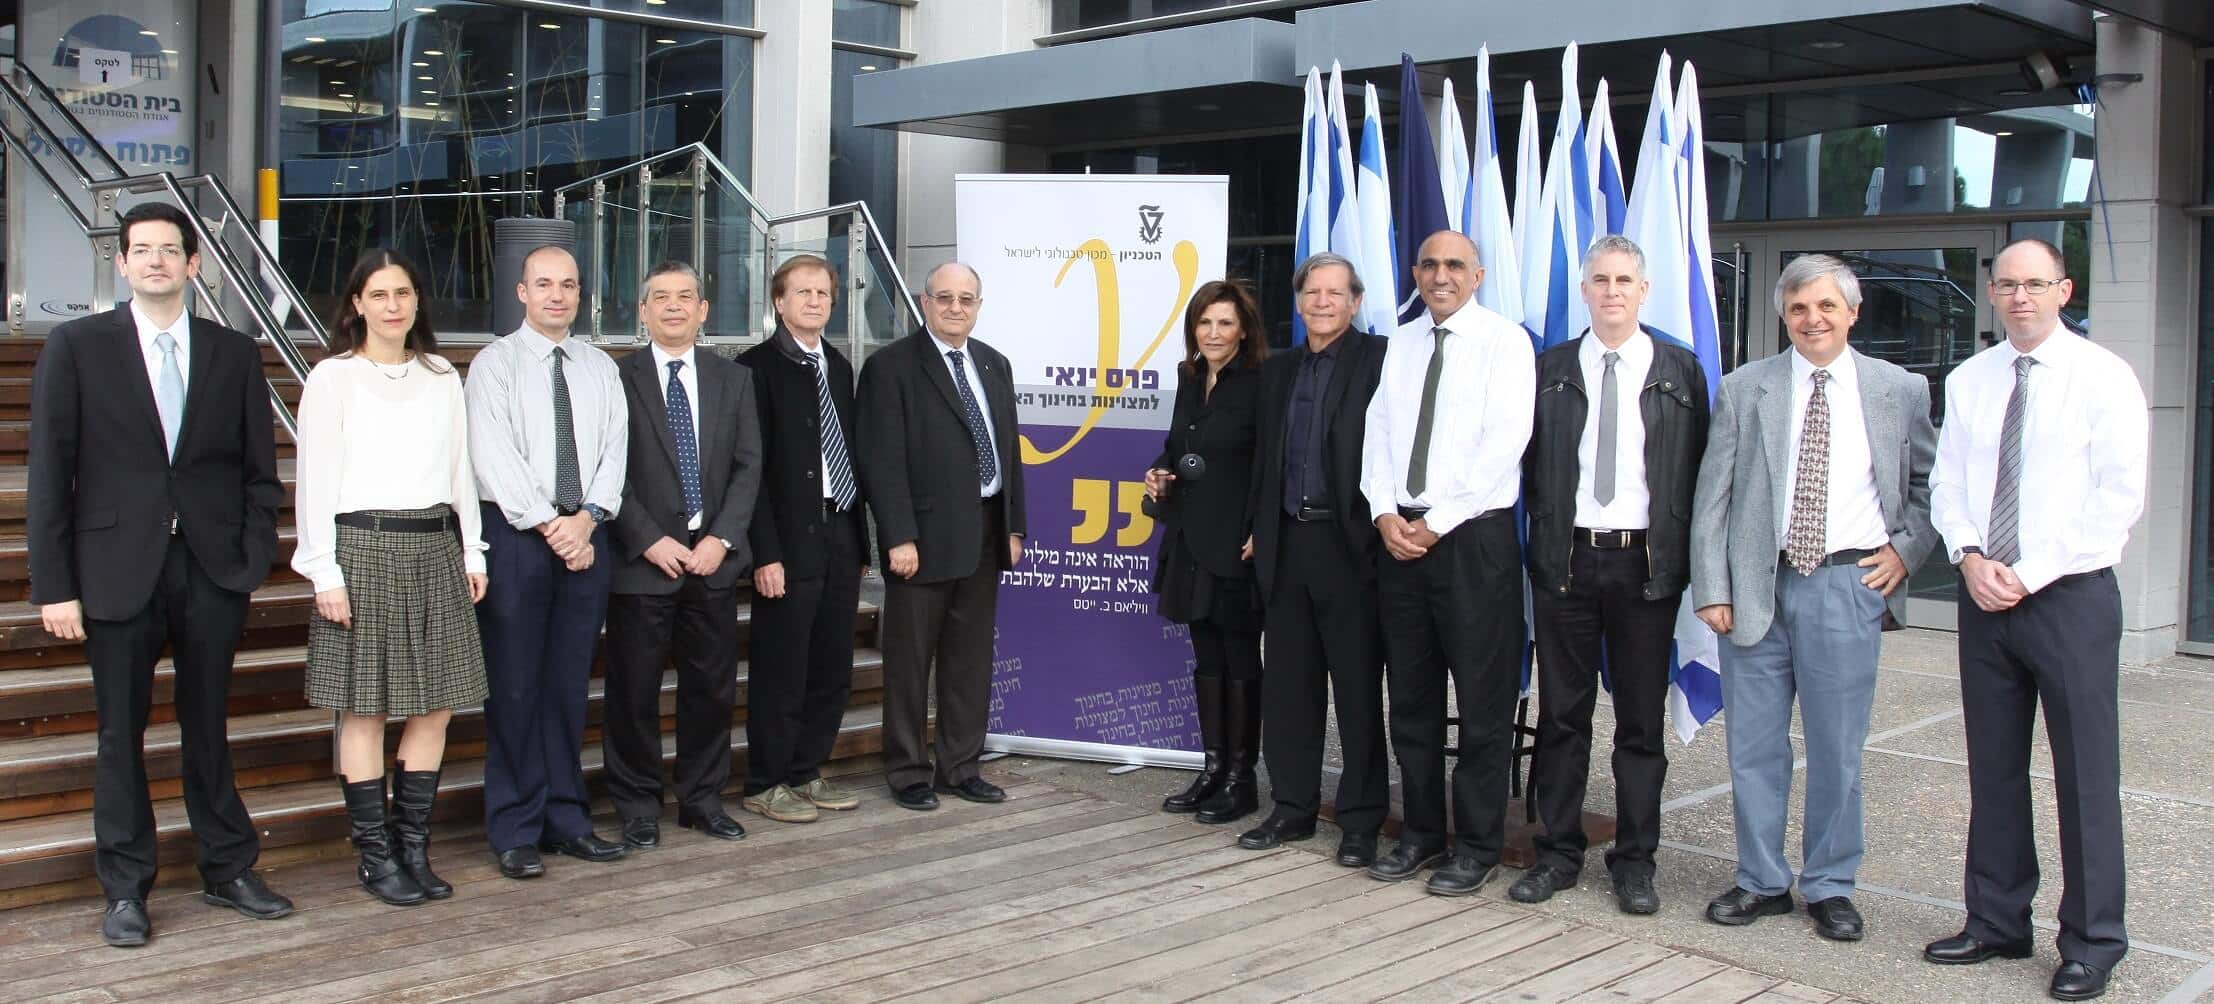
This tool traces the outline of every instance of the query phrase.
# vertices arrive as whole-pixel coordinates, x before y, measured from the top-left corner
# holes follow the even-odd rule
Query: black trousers
[[[1329,701],[1334,697],[1344,766],[1335,800],[1337,824],[1348,834],[1376,834],[1388,811],[1389,777],[1383,710],[1383,661],[1376,593],[1347,555],[1341,532],[1333,521],[1303,523],[1287,520],[1283,525],[1276,579],[1268,599],[1265,631],[1267,661],[1262,673],[1263,749],[1278,817],[1309,820],[1317,816]]]
[[[199,870],[207,882],[227,882],[249,869],[258,857],[258,835],[236,789],[227,736],[227,697],[234,657],[248,609],[248,595],[219,588],[199,566],[182,537],[171,536],[157,585],[146,606],[127,620],[88,620],[84,650],[93,670],[98,732],[94,797],[95,871],[107,899],[144,899],[155,881],[158,859],[156,831],[143,755],[143,739],[150,712],[154,669],[165,644],[172,646],[175,670],[173,702],[182,745],[181,781],[189,820],[198,845]]]
[[[595,562],[583,572],[569,572],[537,531],[513,529],[497,506],[485,503],[483,524],[490,586],[476,610],[485,651],[489,694],[485,707],[486,749],[484,788],[487,839],[496,853],[540,842],[571,839],[591,832],[590,811],[580,760],[591,667],[606,611],[613,556],[605,527],[594,531]]]
[[[613,594],[609,600],[606,637],[606,675],[602,742],[606,792],[624,818],[658,817],[662,802],[660,693],[664,667],[674,661],[677,677],[675,711],[676,753],[674,792],[677,804],[694,816],[722,812],[720,793],[731,774],[731,738],[738,658],[735,588],[711,589],[703,578],[685,574],[672,594]]]
[[[998,505],[988,502],[983,507],[983,542],[974,572],[964,578],[920,585],[887,575],[885,604],[881,617],[884,660],[884,754],[887,784],[895,790],[922,782],[951,787],[978,775],[977,764],[988,722],[1000,571],[994,548],[1007,544]],[[935,662],[937,723],[935,767],[926,743],[931,671]]]
[[[1540,709],[1531,785],[1543,832],[1534,839],[1539,861],[1579,873],[1589,846],[1581,824],[1590,764],[1594,710],[1603,658],[1607,671],[1615,723],[1612,769],[1616,788],[1617,837],[1606,859],[1611,872],[1635,867],[1650,873],[1660,838],[1660,804],[1667,767],[1664,724],[1674,626],[1681,599],[1680,590],[1655,601],[1642,593],[1650,572],[1645,549],[1596,549],[1580,539],[1571,552],[1569,590],[1564,594],[1539,589],[1532,593]]]
[[[1261,678],[1261,634],[1227,630],[1210,621],[1197,621],[1188,625],[1195,658],[1194,676],[1234,681],[1255,681]]]
[[[1444,848],[1447,834],[1447,787],[1443,756],[1446,735],[1447,679],[1450,674],[1459,716],[1459,757],[1451,776],[1454,849],[1485,866],[1497,864],[1503,850],[1512,722],[1519,684],[1523,627],[1520,548],[1510,511],[1495,511],[1457,525],[1420,558],[1403,562],[1383,552],[1379,558],[1379,588],[1386,657],[1391,743],[1400,763],[1404,809],[1402,842]]]
[[[855,648],[855,623],[864,553],[858,506],[820,527],[826,553],[824,573],[804,578],[787,577],[784,596],[774,599],[753,597],[748,682],[748,757],[744,793],[750,796],[783,784],[799,787],[816,778],[835,745],[850,692]]]
[[[1972,801],[1964,883],[1969,935],[1994,943],[2032,939],[2031,909],[2040,878],[2034,839],[2031,792],[2031,729],[2042,700],[2055,777],[2064,887],[2058,910],[2060,956],[2110,969],[2126,955],[2128,943],[2124,920],[2126,874],[2119,791],[2118,652],[2122,622],[2118,586],[2110,569],[2058,579],[2005,612],[1986,613],[1975,605],[1963,584],[1958,597],[1960,668]]]

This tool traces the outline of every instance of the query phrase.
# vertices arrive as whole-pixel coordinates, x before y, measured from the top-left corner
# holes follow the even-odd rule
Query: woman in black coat
[[[1181,366],[1173,419],[1161,453],[1145,477],[1163,526],[1154,584],[1163,617],[1188,626],[1194,653],[1194,691],[1206,758],[1202,773],[1186,790],[1163,801],[1165,812],[1195,812],[1202,823],[1227,823],[1256,810],[1255,770],[1260,747],[1259,690],[1261,627],[1249,541],[1248,492],[1254,460],[1260,365],[1267,353],[1259,310],[1251,291],[1228,281],[1214,281],[1201,286],[1188,306],[1184,325],[1186,357]]]

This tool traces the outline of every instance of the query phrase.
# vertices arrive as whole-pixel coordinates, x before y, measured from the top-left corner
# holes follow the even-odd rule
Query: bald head
[[[1413,272],[1417,288],[1429,310],[1434,323],[1441,323],[1465,306],[1481,283],[1484,271],[1477,247],[1471,239],[1457,231],[1440,230],[1427,237],[1420,246]]]
[[[558,342],[567,336],[580,295],[579,269],[573,255],[566,249],[557,245],[547,245],[535,249],[524,258],[516,295],[525,307],[526,322],[539,333]]]

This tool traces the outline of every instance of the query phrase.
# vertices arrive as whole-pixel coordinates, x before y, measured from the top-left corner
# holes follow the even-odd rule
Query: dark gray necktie
[[[1598,419],[1599,424],[1594,493],[1597,500],[1602,506],[1609,505],[1615,496],[1618,407],[1617,365],[1620,353],[1608,350],[1603,356],[1604,370],[1601,385]]]
[[[1407,491],[1410,496],[1419,498],[1427,486],[1427,464],[1435,418],[1437,396],[1442,374],[1444,345],[1450,330],[1436,326],[1433,330],[1434,343],[1433,352],[1426,371],[1407,476]]]
[[[581,506],[583,495],[569,390],[564,371],[565,350],[558,345],[553,348],[550,362],[555,434],[555,464],[556,468],[555,507],[565,513],[575,512]]]
[[[2019,498],[2029,377],[2036,360],[2023,354],[2015,360],[2016,379],[2004,413],[2001,435],[2000,453],[1989,523],[1989,534],[1986,556],[1991,560],[2010,565],[2020,558],[2019,525]]]
[[[954,383],[965,414],[965,423],[970,431],[977,459],[977,468],[980,486],[987,485],[997,478],[997,460],[993,444],[987,429],[981,408],[968,380],[964,352],[957,350],[946,353],[954,369]]]

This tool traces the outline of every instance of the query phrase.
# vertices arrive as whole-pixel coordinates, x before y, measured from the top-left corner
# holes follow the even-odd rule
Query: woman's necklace
[[[390,367],[372,358],[365,356],[377,372],[388,380],[402,380],[407,378],[414,368],[412,364],[414,354],[410,351],[396,367]]]

